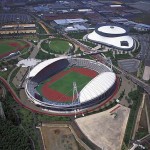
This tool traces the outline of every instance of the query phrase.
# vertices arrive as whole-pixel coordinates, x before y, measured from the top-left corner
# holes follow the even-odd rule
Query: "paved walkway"
[[[25,85],[23,84],[25,79],[26,73],[27,75],[28,68],[22,67],[20,69],[14,78],[13,81],[12,81],[16,88],[20,88],[20,87]],[[43,41],[42,39],[37,45],[36,47],[34,44],[34,49],[33,50],[28,58],[35,58],[38,53],[40,50],[40,46]],[[10,77],[10,75],[8,79],[9,81]]]
[[[147,122],[148,132],[150,135],[150,118],[149,117],[147,105],[145,105],[146,118]]]
[[[50,34],[49,30],[47,28],[41,20],[40,22],[37,22],[40,24],[47,34]]]
[[[15,67],[9,74],[7,78],[7,82],[10,83],[10,78],[12,74],[18,67]]]
[[[16,88],[18,88],[22,87],[22,84],[25,79],[26,76],[25,75],[27,74],[28,68],[24,67],[21,67],[19,71],[18,71],[16,75],[12,81],[12,82]]]
[[[35,46],[34,47],[34,48],[29,57],[30,58],[35,58],[38,53],[40,50],[41,42],[42,44],[43,40],[39,40],[41,41]]]
[[[145,99],[146,94],[144,92],[141,104],[139,108],[136,120],[133,133],[132,138],[133,141],[135,138],[136,133],[138,130],[139,125],[141,117],[142,111],[144,107]]]
[[[150,97],[147,95],[146,94],[145,107],[146,118],[147,122],[148,132],[150,135],[150,115],[149,117],[150,113],[150,108],[149,110],[150,106]]]
[[[97,50],[101,48],[101,45],[97,45],[97,46],[91,49],[92,50]]]

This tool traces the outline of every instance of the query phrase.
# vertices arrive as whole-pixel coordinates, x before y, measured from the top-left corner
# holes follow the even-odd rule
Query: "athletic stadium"
[[[27,77],[26,82],[25,91],[30,101],[32,101],[36,106],[40,107],[44,110],[54,113],[63,114],[68,114],[66,115],[72,114],[76,111],[79,112],[88,110],[95,107],[103,102],[114,94],[117,88],[117,78],[110,68],[99,62],[92,60],[80,58],[64,57],[58,57],[60,58],[55,58],[44,61],[38,64],[33,68],[30,71]]]
[[[119,50],[126,51],[130,51],[134,49],[136,45],[136,41],[130,36],[128,34],[128,30],[125,28],[121,26],[115,25],[103,25],[99,26],[91,33],[87,35],[87,40],[100,44]]]

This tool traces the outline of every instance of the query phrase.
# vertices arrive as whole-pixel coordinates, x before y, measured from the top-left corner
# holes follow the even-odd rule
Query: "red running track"
[[[52,77],[52,79],[48,82],[43,85],[41,91],[42,91],[42,95],[49,100],[53,100],[57,102],[71,102],[73,98],[72,96],[68,96],[64,94],[59,92],[59,91],[54,90],[49,87],[50,85],[66,75],[67,74],[71,72],[76,72],[92,78],[95,78],[93,77],[97,76],[98,73],[92,70],[85,68],[72,67],[71,69],[64,71],[61,72]]]
[[[7,45],[9,45],[13,47],[20,47],[20,44],[16,42],[12,42]]]

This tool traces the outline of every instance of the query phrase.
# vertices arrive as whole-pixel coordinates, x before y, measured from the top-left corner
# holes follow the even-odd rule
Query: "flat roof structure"
[[[76,23],[83,23],[88,21],[86,19],[78,18],[76,19],[62,19],[54,20],[55,23],[59,25],[66,25]]]
[[[0,28],[4,29],[15,28],[19,27],[26,28],[35,28],[37,26],[34,24],[18,24],[20,25],[16,24],[11,24],[9,25],[4,25]]]
[[[96,145],[102,149],[107,150],[120,150],[121,148],[125,132],[126,126],[128,121],[130,110],[130,109],[124,106],[117,104],[117,105],[110,109],[99,113],[84,117],[76,119],[75,121],[82,132],[92,143]]]
[[[133,49],[134,47],[134,41],[132,37],[127,35],[128,31],[128,30],[120,26],[112,25],[102,25],[95,29],[92,33],[88,34],[87,39],[94,42],[108,46],[113,48],[117,48],[119,50],[124,50],[128,51]]]
[[[74,31],[84,31],[88,29],[83,25],[75,24],[76,25],[66,27],[64,30],[67,32]]]
[[[150,78],[150,66],[145,66],[143,77],[143,80],[148,81]]]
[[[0,20],[1,24],[2,24],[17,23],[19,20],[19,23],[25,23],[26,24],[34,22],[33,21],[32,17],[30,15],[18,13],[1,13],[0,16]]]

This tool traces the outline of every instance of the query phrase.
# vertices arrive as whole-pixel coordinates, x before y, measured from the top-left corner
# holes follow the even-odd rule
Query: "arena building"
[[[98,27],[93,31],[93,32],[87,35],[87,40],[100,44],[105,48],[106,47],[110,48],[114,50],[119,50],[123,52],[123,51],[128,52],[134,50],[134,49],[136,46],[136,42],[132,37],[128,35],[128,30],[121,26],[115,25],[102,25]]]
[[[44,61],[35,66],[29,73],[27,78],[26,83],[25,91],[30,101],[31,101],[37,106],[43,108],[43,110],[59,114],[72,114],[76,111],[79,112],[88,110],[95,107],[110,97],[114,94],[117,88],[117,78],[110,68],[99,62],[91,60],[80,58],[61,57],[59,58],[55,58]],[[58,90],[62,87],[61,92],[69,85],[69,81],[73,89],[68,88],[64,95],[63,94],[53,89]],[[71,91],[73,94],[70,101],[65,101],[68,91]],[[73,83],[69,78],[69,73],[74,76]],[[41,91],[37,90],[42,86],[45,87]],[[81,78],[84,80],[88,78],[87,82],[82,82]],[[60,97],[58,99],[57,97],[60,93]],[[54,86],[58,84],[58,85],[55,89]],[[66,72],[66,68],[70,68],[67,70]],[[76,86],[75,82],[78,82]],[[85,76],[82,77],[82,75],[87,75]],[[77,90],[80,89],[80,91]]]

